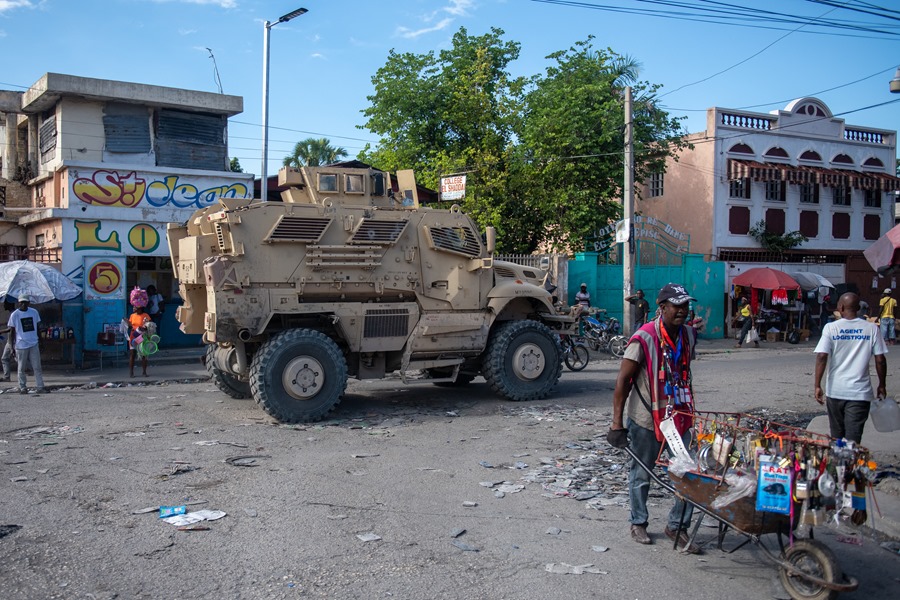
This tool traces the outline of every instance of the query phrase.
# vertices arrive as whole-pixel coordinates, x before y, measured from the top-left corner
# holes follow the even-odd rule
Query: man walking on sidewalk
[[[19,296],[18,309],[11,314],[8,323],[10,329],[11,341],[13,342],[18,362],[18,384],[20,393],[27,393],[27,383],[26,370],[29,363],[33,370],[37,387],[37,393],[46,393],[43,380],[40,353],[38,345],[38,325],[40,321],[40,317],[37,311],[29,306],[31,300],[28,295]]]
[[[831,437],[848,439],[860,444],[864,426],[869,414],[871,402],[874,398],[869,373],[869,362],[874,354],[876,371],[879,381],[876,394],[880,399],[886,396],[886,348],[878,326],[858,317],[859,297],[853,293],[845,293],[839,298],[838,309],[842,318],[826,325],[815,349],[816,357],[814,392],[816,401],[827,406]],[[825,391],[820,385],[827,366],[828,373]]]
[[[892,288],[886,288],[880,301],[880,307],[879,320],[882,336],[886,344],[893,345],[895,342],[896,335],[895,324],[895,313],[897,306],[897,301],[891,296],[892,292]]]

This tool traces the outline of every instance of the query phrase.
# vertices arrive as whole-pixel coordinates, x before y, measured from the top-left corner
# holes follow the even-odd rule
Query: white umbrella
[[[812,272],[797,272],[791,274],[801,286],[802,291],[816,291],[817,295],[820,300],[830,293],[835,287],[830,281],[820,274]]]
[[[0,296],[8,295],[17,299],[26,295],[31,297],[32,303],[38,304],[55,300],[68,300],[76,297],[82,293],[82,289],[68,278],[50,265],[24,260],[0,263]]]

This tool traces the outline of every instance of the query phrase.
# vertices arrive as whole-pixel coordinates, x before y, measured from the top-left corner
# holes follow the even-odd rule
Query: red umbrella
[[[900,224],[890,230],[864,251],[864,255],[872,267],[880,274],[886,274],[892,272],[900,263]]]
[[[737,276],[733,279],[733,283],[740,286],[768,290],[783,289],[800,291],[800,284],[793,278],[784,272],[766,267],[759,267],[757,268],[752,268]]]

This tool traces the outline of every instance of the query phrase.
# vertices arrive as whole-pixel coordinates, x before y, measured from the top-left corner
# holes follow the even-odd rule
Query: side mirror
[[[486,234],[485,239],[486,249],[488,254],[493,254],[495,249],[496,243],[496,231],[494,227],[490,226],[486,228],[485,233]]]

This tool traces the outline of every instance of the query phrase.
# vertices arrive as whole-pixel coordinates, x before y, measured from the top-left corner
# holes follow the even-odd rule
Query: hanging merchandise
[[[783,289],[777,289],[772,291],[771,300],[772,305],[788,305],[789,301],[788,297],[787,290]]]
[[[734,526],[746,533],[787,532],[791,521],[808,525],[820,525],[845,519],[858,526],[866,521],[866,490],[871,484],[876,464],[870,460],[868,450],[851,441],[839,440],[744,413],[699,412],[692,413],[694,434],[687,449],[692,458],[688,462],[679,448],[677,461],[671,461],[670,475],[673,487],[688,500],[698,504],[708,502],[713,509],[728,508]],[[661,455],[658,464],[668,466],[670,462]]]

